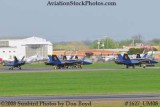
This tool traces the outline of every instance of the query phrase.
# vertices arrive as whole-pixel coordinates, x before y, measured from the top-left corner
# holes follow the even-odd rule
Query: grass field
[[[119,94],[142,93],[160,93],[160,79],[159,77],[160,73],[160,69],[148,69],[138,68],[134,69],[130,68],[132,69],[117,70],[111,71],[113,70],[99,71],[78,71],[74,72],[70,71],[64,72],[54,72],[57,70],[53,70],[53,72],[21,72],[15,73],[14,71],[10,73],[5,73],[7,72],[0,71],[0,96],[8,96],[31,95],[68,95],[91,94]],[[118,101],[101,101],[97,100],[99,101],[92,101],[92,107],[123,107],[125,106],[125,102],[124,100]],[[95,63],[91,65],[85,66],[82,67],[84,68],[125,68],[125,66],[117,65],[113,62],[108,62],[110,63]],[[47,66],[43,64],[27,64],[22,67],[29,68],[49,68],[53,66]],[[160,66],[160,63],[156,65],[156,66]],[[159,105],[157,106],[153,106],[155,107],[159,107]]]
[[[159,93],[160,91],[160,79],[159,77],[160,73],[160,69],[129,69],[129,70],[107,71],[90,71],[84,72],[86,71],[68,72],[37,72],[25,73],[21,72],[17,73],[5,73],[1,72],[0,75],[0,96],[6,96],[25,95],[64,95],[73,94],[71,95],[78,94],[117,94],[126,93],[124,94],[131,93]]]

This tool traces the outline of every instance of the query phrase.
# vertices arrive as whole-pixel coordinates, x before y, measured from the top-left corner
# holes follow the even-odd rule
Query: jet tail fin
[[[74,56],[72,55],[70,58],[70,60],[72,60]]]
[[[131,61],[130,60],[130,59],[128,55],[129,54],[124,54],[123,56],[123,60]]]
[[[147,54],[144,54],[143,58],[146,58],[147,56]]]
[[[53,58],[52,55],[48,55],[49,59],[49,62],[53,62]]]
[[[141,58],[140,54],[137,54],[136,58]]]
[[[76,54],[75,59],[78,60],[78,56]]]
[[[123,60],[123,56],[120,54],[118,54],[118,58],[120,62],[121,62],[125,61]]]
[[[86,57],[85,55],[82,59],[82,61],[84,61]]]
[[[25,56],[23,56],[21,60],[22,61],[24,61]]]
[[[131,62],[130,58],[129,58],[128,54],[124,54],[123,56],[120,54],[118,54],[118,58],[120,62],[125,62],[123,61],[127,62]]]
[[[74,60],[72,59],[78,60],[78,56],[77,55],[75,56],[72,55],[70,58],[70,60]]]
[[[55,64],[61,64],[61,62],[57,56],[56,55],[52,55],[52,59]]]
[[[67,60],[67,58],[64,54],[63,59],[63,60]]]
[[[17,63],[18,61],[17,57],[15,55],[14,57],[14,62]]]

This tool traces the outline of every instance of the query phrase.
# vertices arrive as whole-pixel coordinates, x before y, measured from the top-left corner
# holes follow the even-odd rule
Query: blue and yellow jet
[[[10,67],[9,70],[13,70],[13,68],[19,68],[21,71],[21,66],[25,64],[24,58],[26,57],[23,57],[20,62],[19,60],[18,60],[16,56],[14,56],[14,61],[6,62],[2,65],[5,66],[9,66]]]
[[[48,62],[44,63],[47,65],[51,65],[56,66],[56,69],[62,69],[77,68],[82,68],[81,64],[82,65],[88,65],[93,63],[86,61],[82,60],[78,60],[78,58],[77,56],[75,60],[71,59],[67,60],[64,56],[63,60],[61,60],[55,55],[50,55],[48,56],[49,58]]]
[[[129,54],[124,54],[123,56],[120,54],[118,54],[118,61],[115,61],[115,63],[120,64],[126,65],[126,68],[129,68],[131,65],[134,69],[136,65],[140,66],[141,68],[141,64],[144,64],[143,68],[144,67],[145,69],[146,65],[150,65],[154,66],[154,64],[159,63],[157,61],[145,58],[142,58],[138,57],[135,59],[130,59],[128,55]]]

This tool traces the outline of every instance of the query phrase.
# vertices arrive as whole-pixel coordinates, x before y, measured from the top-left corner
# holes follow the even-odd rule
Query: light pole
[[[135,40],[133,38],[132,45],[133,46],[135,46]]]
[[[99,50],[100,42],[100,41],[98,39],[97,46],[98,44],[98,48]]]
[[[102,46],[104,51],[105,43],[104,45],[105,41],[105,38],[102,39],[101,48]]]
[[[104,36],[105,39],[107,43],[106,44],[106,48],[108,48],[108,36]]]
[[[103,50],[105,45],[104,44],[104,41],[101,46],[102,48],[103,46]]]

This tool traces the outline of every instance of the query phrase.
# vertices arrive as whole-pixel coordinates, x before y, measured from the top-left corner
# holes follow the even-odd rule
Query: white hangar
[[[52,54],[53,49],[52,45],[53,44],[45,39],[38,37],[27,37],[25,38],[0,38],[0,58],[4,60],[13,60],[14,56],[18,56],[16,57],[20,59],[24,56],[26,57],[24,58],[28,58],[35,55],[38,55],[42,57],[47,58],[48,54]]]

